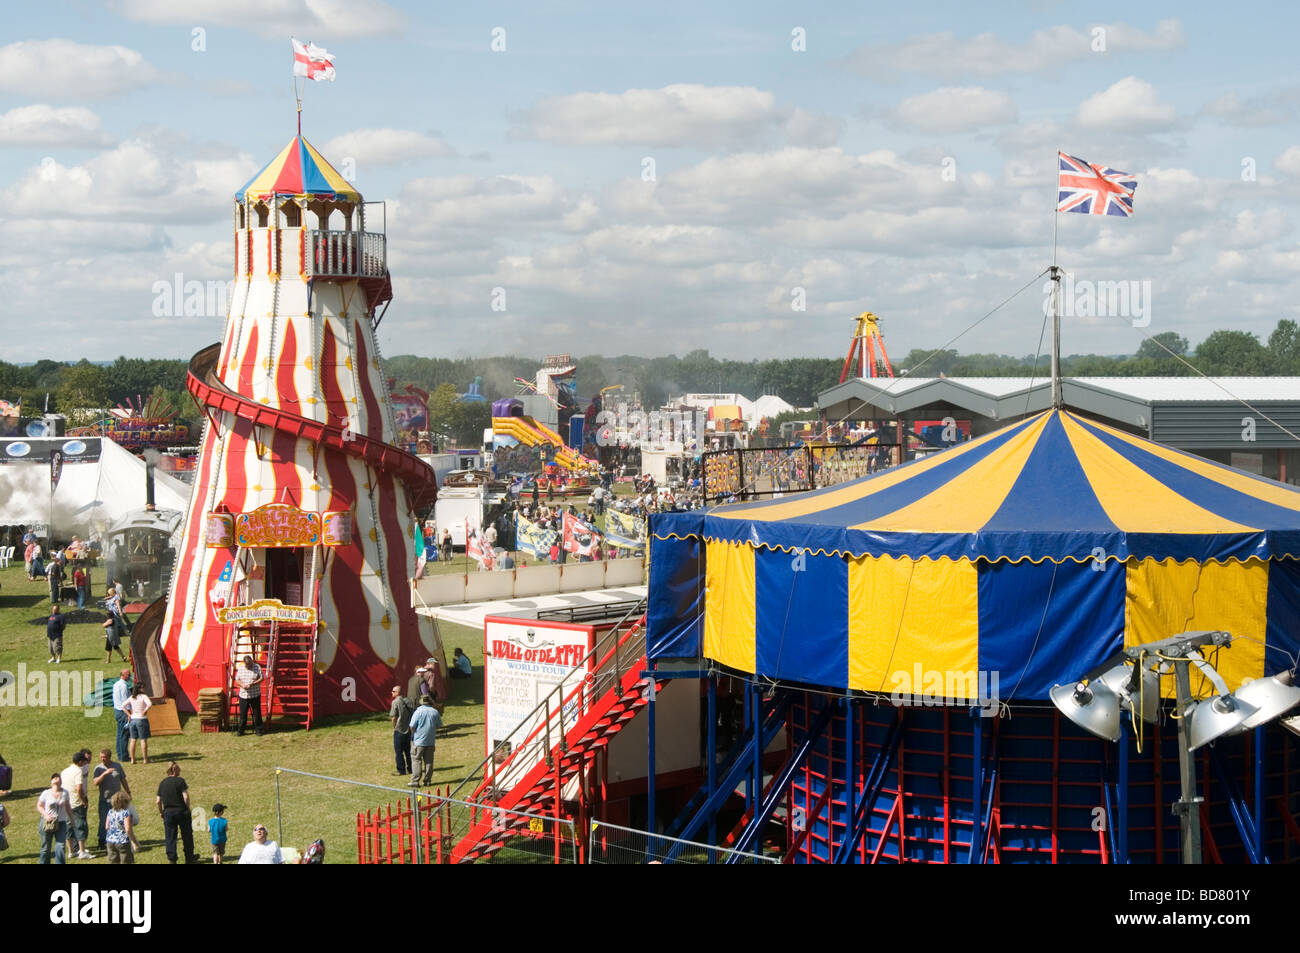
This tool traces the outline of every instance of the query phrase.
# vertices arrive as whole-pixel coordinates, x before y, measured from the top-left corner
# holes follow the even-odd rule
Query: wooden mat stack
[[[220,731],[225,726],[226,714],[225,693],[223,689],[216,687],[200,689],[198,693],[198,709],[201,731],[206,732]]]

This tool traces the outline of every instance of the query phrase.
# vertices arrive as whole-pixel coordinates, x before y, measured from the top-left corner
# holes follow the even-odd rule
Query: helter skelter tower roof
[[[319,200],[357,204],[363,200],[360,194],[303,136],[295,136],[280,152],[235,194],[236,202],[267,200],[276,197],[307,197]]]

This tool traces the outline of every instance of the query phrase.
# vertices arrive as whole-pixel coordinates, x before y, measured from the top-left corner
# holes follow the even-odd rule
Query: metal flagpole
[[[1051,363],[1052,388],[1051,392],[1052,408],[1059,411],[1063,405],[1060,374],[1060,324],[1061,270],[1057,264],[1057,236],[1059,224],[1059,186],[1060,150],[1058,149],[1057,171],[1058,181],[1056,205],[1053,206],[1054,223],[1053,228],[1053,251],[1052,262],[1049,273],[1053,286],[1052,294],[1053,324]]]

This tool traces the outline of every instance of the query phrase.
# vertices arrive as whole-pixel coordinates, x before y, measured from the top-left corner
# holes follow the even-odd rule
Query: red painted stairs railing
[[[450,862],[463,863],[490,858],[504,843],[528,830],[529,814],[552,814],[566,787],[591,765],[597,753],[649,703],[650,693],[663,687],[640,675],[645,668],[645,614],[629,628],[614,627],[577,667],[592,669],[561,698],[558,687],[537,708],[545,713],[537,725],[499,761],[490,756],[468,780],[472,781],[480,771],[485,775],[469,799],[482,806],[471,818],[470,827],[450,852]]]
[[[232,648],[228,682],[228,722],[232,728],[237,724],[239,700],[238,695],[239,686],[235,677],[239,661],[251,654],[264,673],[260,696],[263,720],[269,722],[275,717],[299,719],[303,728],[310,730],[312,719],[314,658],[316,634],[313,627],[280,623],[267,628],[237,630]]]
[[[436,501],[436,480],[433,469],[418,457],[382,441],[357,434],[338,425],[323,423],[280,409],[261,404],[228,388],[215,374],[221,348],[220,342],[195,353],[189,364],[187,387],[201,407],[234,414],[257,425],[292,434],[296,437],[358,457],[377,470],[390,472],[407,486],[412,508],[422,512]]]

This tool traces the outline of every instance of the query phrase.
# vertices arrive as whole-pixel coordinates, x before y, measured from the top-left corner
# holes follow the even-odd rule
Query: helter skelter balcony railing
[[[329,230],[305,230],[305,273],[312,277],[331,277],[382,278],[386,272],[386,235],[382,233]]]

